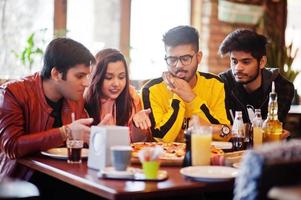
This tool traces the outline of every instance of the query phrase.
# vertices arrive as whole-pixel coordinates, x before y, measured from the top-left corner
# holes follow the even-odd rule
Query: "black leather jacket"
[[[64,143],[59,128],[52,128],[55,119],[51,116],[52,108],[47,104],[42,84],[41,76],[37,72],[36,74],[26,77],[21,80],[6,83],[0,87],[0,182],[5,176],[9,176],[21,178],[27,173],[27,169],[22,170],[17,166],[16,159],[37,152],[51,148],[62,146]],[[71,112],[75,113],[76,118],[84,118],[88,115],[85,113],[83,99],[79,101],[64,100],[62,108],[62,123],[65,124],[71,123]]]

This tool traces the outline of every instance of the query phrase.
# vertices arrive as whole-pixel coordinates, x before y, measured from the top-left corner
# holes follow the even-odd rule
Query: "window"
[[[0,72],[0,79],[14,79],[32,73],[41,69],[42,61],[42,54],[31,54],[34,60],[30,68],[28,62],[23,64],[20,58],[16,58],[16,54],[20,54],[25,49],[27,40],[30,36],[30,35],[34,33],[34,44],[33,49],[40,48],[44,51],[47,44],[52,38],[53,30],[53,1],[35,0],[22,1],[16,0],[5,1],[0,1],[0,8],[1,12],[0,19],[1,28],[0,29]]]
[[[130,71],[132,80],[145,80],[161,76],[162,72],[167,70],[164,59],[165,53],[162,37],[165,32],[171,28],[180,25],[190,25],[190,0],[132,0],[131,7],[131,19],[130,42]]]
[[[94,54],[95,54],[100,50],[104,48],[119,48],[120,16],[119,9],[120,11],[120,0],[84,0],[86,1],[78,0],[69,0],[67,7],[67,36],[75,40],[80,42],[84,45]]]
[[[286,42],[288,43],[293,42],[294,49],[298,48],[299,50],[295,59],[293,63],[292,67],[300,72],[295,81],[294,80],[294,84],[298,91],[299,96],[301,96],[301,86],[300,88],[301,82],[301,37],[300,39],[301,31],[301,24],[299,20],[300,20],[301,16],[300,9],[301,11],[301,1],[295,0],[288,0],[288,12],[286,34]]]

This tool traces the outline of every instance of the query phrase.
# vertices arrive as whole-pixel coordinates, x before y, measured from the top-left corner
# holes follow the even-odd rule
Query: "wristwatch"
[[[230,127],[224,124],[222,124],[222,127],[220,131],[220,137],[224,137],[228,136],[228,135],[230,132]]]

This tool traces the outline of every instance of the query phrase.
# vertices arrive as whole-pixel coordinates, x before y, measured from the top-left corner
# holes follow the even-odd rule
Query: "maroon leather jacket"
[[[51,116],[52,108],[47,104],[42,86],[42,80],[40,75],[37,73],[20,80],[6,83],[0,87],[0,182],[6,176],[22,178],[26,175],[29,170],[21,167],[16,164],[16,159],[33,153],[64,145],[64,143],[59,128],[52,128],[55,119]],[[62,123],[67,124],[71,123],[71,113],[74,112],[76,119],[87,117],[84,107],[83,100],[77,102],[73,101],[65,100],[62,107]]]

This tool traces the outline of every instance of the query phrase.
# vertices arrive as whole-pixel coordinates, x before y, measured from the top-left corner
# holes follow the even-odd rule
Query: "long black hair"
[[[132,109],[134,106],[134,101],[130,95],[129,88],[129,76],[127,64],[125,59],[122,53],[115,49],[105,49],[98,52],[95,57],[97,63],[93,67],[90,86],[88,87],[87,92],[85,96],[86,104],[85,102],[85,107],[88,112],[90,116],[94,118],[93,124],[96,125],[101,121],[100,116],[101,107],[100,100],[104,95],[102,89],[103,84],[109,63],[120,61],[124,63],[126,75],[126,83],[125,87],[121,93],[116,100],[116,125],[124,126],[127,125],[132,113]]]

